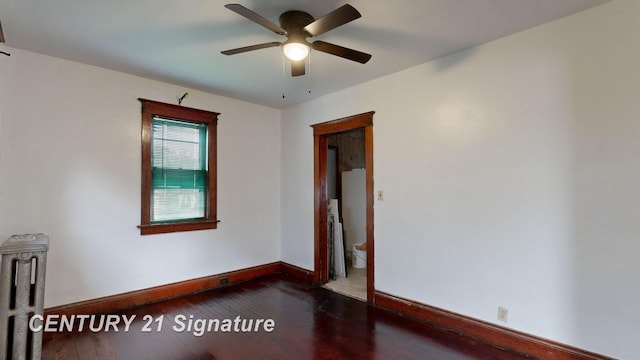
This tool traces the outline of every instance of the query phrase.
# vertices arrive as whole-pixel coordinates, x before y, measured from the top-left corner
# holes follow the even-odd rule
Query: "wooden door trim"
[[[374,219],[373,160],[373,116],[375,112],[371,111],[318,124],[312,125],[314,137],[314,273],[313,278],[315,283],[321,284],[328,282],[327,211],[327,136],[362,128],[365,132],[366,210],[367,271],[367,301],[372,303],[374,299]]]

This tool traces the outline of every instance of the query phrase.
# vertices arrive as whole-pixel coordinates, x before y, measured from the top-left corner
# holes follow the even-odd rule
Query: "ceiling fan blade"
[[[292,61],[291,64],[291,70],[292,76],[300,76],[305,74],[305,60],[301,60],[297,61]]]
[[[226,4],[225,7],[230,10],[235,12],[240,15],[278,34],[283,35],[287,34],[286,30],[283,29],[278,25],[274,23],[260,15],[239,4]]]
[[[345,24],[361,17],[361,15],[353,6],[346,4],[341,7],[320,18],[305,26],[304,30],[312,36],[317,36]]]
[[[222,54],[227,55],[232,55],[246,52],[256,50],[273,47],[279,46],[282,44],[279,42],[268,42],[270,43],[265,43],[248,46],[222,51],[221,52]]]
[[[4,43],[5,41],[5,40],[1,24],[0,22],[0,43]]]
[[[316,50],[337,56],[350,60],[364,64],[368,62],[372,56],[372,55],[330,43],[322,41],[316,41],[312,43],[312,48]]]

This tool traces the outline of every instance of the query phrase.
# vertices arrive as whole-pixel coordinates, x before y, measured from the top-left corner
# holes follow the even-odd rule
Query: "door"
[[[328,193],[327,181],[328,173],[327,158],[328,146],[327,137],[336,134],[352,130],[363,128],[365,132],[365,154],[366,172],[365,176],[366,188],[366,225],[367,257],[367,301],[372,303],[374,291],[374,239],[373,232],[374,228],[373,203],[374,199],[373,192],[373,112],[369,112],[318,124],[312,126],[314,133],[314,251],[314,282],[321,284],[326,283],[329,278],[327,231],[328,221],[327,211]]]

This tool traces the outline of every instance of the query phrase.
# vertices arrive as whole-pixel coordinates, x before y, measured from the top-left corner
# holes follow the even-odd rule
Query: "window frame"
[[[141,152],[141,220],[138,226],[142,235],[212,229],[216,229],[218,223],[217,212],[217,124],[219,113],[180,106],[140,98],[142,109]],[[207,167],[207,190],[205,210],[205,215],[203,219],[189,219],[184,221],[174,220],[167,222],[151,222],[152,180],[152,148],[153,120],[154,116],[173,120],[207,125],[207,156],[208,160]]]

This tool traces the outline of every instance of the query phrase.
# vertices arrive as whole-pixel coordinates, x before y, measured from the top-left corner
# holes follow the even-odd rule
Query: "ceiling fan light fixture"
[[[302,43],[294,42],[288,42],[283,45],[283,52],[287,58],[293,61],[299,61],[304,59],[308,56],[310,49],[308,45]]]

